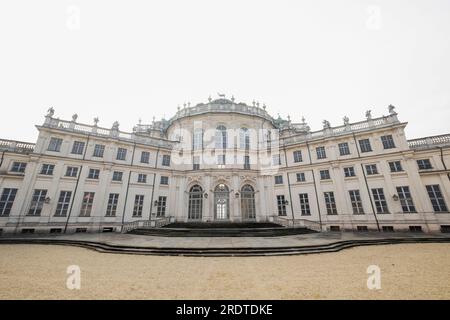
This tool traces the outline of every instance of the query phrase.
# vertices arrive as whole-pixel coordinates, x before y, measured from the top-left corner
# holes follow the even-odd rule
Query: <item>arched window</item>
[[[225,126],[221,125],[216,128],[216,132],[215,139],[216,148],[220,148],[225,149],[227,148],[227,130]]]
[[[250,133],[248,129],[246,128],[241,128],[240,131],[240,148],[242,149],[249,150],[250,148]]]
[[[193,149],[196,150],[201,150],[203,147],[203,130],[200,128],[196,128],[195,130],[194,128],[193,143]]]
[[[218,185],[217,185],[214,191],[215,214],[215,219],[220,220],[225,220],[229,218],[229,191],[228,187],[224,184],[220,184]]]
[[[241,208],[242,220],[251,220],[256,218],[255,201],[255,192],[252,186],[250,185],[244,185],[241,189]]]
[[[190,189],[189,194],[189,200],[188,215],[188,219],[195,220],[199,220],[203,217],[202,216],[203,191],[200,185],[195,185]]]

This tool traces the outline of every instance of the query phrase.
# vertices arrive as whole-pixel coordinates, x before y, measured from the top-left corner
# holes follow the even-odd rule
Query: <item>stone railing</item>
[[[131,133],[120,131],[113,127],[112,129],[102,128],[95,125],[89,125],[77,123],[73,121],[68,121],[47,117],[42,127],[54,128],[61,129],[61,130],[102,137],[110,137],[125,141],[130,142],[170,149],[172,149],[175,142],[169,140],[137,135],[135,133]]]
[[[16,141],[12,140],[0,139],[0,151],[8,151],[13,152],[24,153],[28,154],[33,152],[35,147],[35,144],[26,142]]]
[[[432,136],[428,137],[409,140],[408,139],[408,144],[411,149],[416,149],[416,150],[433,148],[437,147],[450,146],[450,134],[443,134],[445,135]]]
[[[305,219],[292,219],[287,217],[277,216],[273,216],[273,222],[281,225],[285,227],[302,228],[306,228],[319,232],[321,232],[321,226],[319,222],[309,220]]]

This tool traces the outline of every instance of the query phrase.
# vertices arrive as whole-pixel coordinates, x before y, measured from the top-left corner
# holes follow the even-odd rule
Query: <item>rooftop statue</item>
[[[120,122],[116,121],[113,123],[112,130],[114,130],[118,131],[119,129],[119,123]]]
[[[331,128],[331,125],[329,121],[325,120],[323,120],[323,127],[324,129],[328,129]]]
[[[344,121],[344,125],[348,125],[349,123],[349,118],[346,116],[344,116],[343,121]]]
[[[47,117],[53,117],[55,111],[53,107],[50,107],[47,111]]]
[[[388,108],[390,115],[396,115],[397,113],[395,111],[395,105],[394,107],[391,103],[388,107]]]
[[[371,120],[372,119],[371,110],[367,110],[365,115],[367,119],[367,120]]]
[[[94,126],[97,126],[98,125],[99,119],[100,118],[96,117],[92,120],[94,120]]]
[[[75,113],[72,117],[72,121],[75,122],[76,122],[76,121],[78,117],[79,116]]]

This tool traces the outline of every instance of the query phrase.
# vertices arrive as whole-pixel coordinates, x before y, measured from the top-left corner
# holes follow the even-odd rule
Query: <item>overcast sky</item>
[[[303,114],[314,131],[321,128],[322,119],[328,119],[332,125],[340,125],[345,114],[353,121],[363,120],[366,109],[371,109],[374,117],[386,114],[388,104],[396,105],[400,120],[409,122],[406,137],[411,138],[450,132],[450,0],[345,1],[251,0],[116,1],[80,0],[1,0],[0,8],[0,138],[35,141],[38,135],[34,125],[42,123],[47,109],[52,105],[56,111],[55,116],[67,120],[76,112],[79,122],[91,123],[94,117],[99,116],[101,126],[110,127],[115,120],[119,120],[121,130],[130,131],[141,117],[144,124],[151,122],[153,116],[170,118],[184,102],[206,102],[209,95],[216,96],[217,92],[234,95],[237,101],[251,103],[253,99],[265,104],[272,115],[289,116],[298,123]]]

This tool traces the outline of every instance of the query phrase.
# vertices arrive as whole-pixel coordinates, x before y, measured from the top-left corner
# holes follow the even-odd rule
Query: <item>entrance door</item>
[[[255,201],[255,193],[253,187],[250,185],[244,185],[241,189],[241,208],[242,220],[253,220],[256,218]]]
[[[229,191],[228,187],[224,184],[220,184],[215,188],[214,192],[215,214],[215,219],[218,220],[225,220],[229,219]]]
[[[190,189],[189,194],[188,219],[193,220],[201,220],[202,216],[203,193],[201,186],[197,185],[195,185]]]

